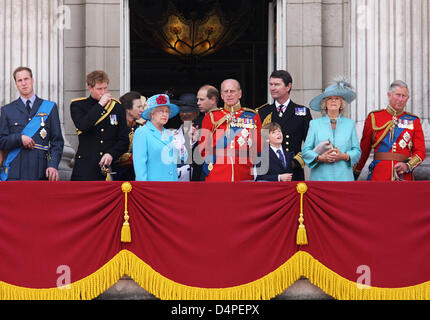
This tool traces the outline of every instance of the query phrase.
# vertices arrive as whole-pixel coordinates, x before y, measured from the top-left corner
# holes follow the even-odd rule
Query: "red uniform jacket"
[[[233,181],[254,180],[252,169],[256,159],[257,153],[261,151],[261,121],[259,116],[254,110],[243,108],[239,105],[231,108],[226,107],[209,112],[202,121],[202,133],[199,145],[199,149],[204,160],[203,171],[207,173],[206,181]]]
[[[362,154],[356,168],[358,172],[362,170],[373,147],[374,150],[374,159],[369,168],[369,173],[368,180],[380,180],[391,181],[399,179],[408,180],[413,180],[413,176],[412,171],[425,160],[425,141],[420,119],[416,116],[406,112],[397,112],[390,107],[386,109],[373,112],[369,114],[365,122],[360,146]],[[403,174],[403,177],[397,177],[394,169],[394,165],[401,161],[408,164],[411,172]]]

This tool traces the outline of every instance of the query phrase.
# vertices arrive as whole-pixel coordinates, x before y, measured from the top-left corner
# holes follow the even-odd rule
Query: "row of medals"
[[[258,127],[253,119],[243,118],[237,118],[229,114],[228,116],[227,114],[227,121],[228,125],[232,128],[242,128],[241,135],[238,139],[237,141],[241,147],[243,144],[247,143],[250,148],[252,144],[252,140],[249,138],[250,132],[249,134],[249,130],[255,129]],[[231,141],[230,148],[234,149],[234,139]]]

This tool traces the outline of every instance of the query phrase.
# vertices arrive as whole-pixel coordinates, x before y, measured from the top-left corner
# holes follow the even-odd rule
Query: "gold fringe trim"
[[[293,257],[300,261],[301,273],[304,277],[308,278],[313,284],[321,289],[329,295],[339,300],[426,300],[430,299],[430,281],[418,285],[399,288],[385,288],[366,286],[353,281],[348,280],[339,275],[328,268],[315,259],[308,252],[298,251]],[[360,276],[357,273],[357,278]]]
[[[121,251],[101,268],[92,274],[80,280],[63,287],[50,288],[44,289],[33,289],[11,285],[0,281],[0,299],[3,300],[90,300],[95,298],[119,281],[121,277],[128,271],[124,267],[128,265],[128,252]]]
[[[337,300],[430,300],[430,281],[414,286],[399,288],[388,288],[366,287],[344,278],[326,267],[308,253],[303,251],[298,252],[276,270],[257,280],[246,284],[227,288],[202,288],[183,285],[175,282],[161,275],[130,251],[124,250],[119,253],[100,269],[89,276],[71,284],[66,288],[32,289],[14,286],[0,281],[0,300],[85,300],[94,299],[120,280],[122,276],[128,275],[143,288],[157,297],[164,300],[267,300],[275,297],[284,291],[302,276],[306,277],[312,283]]]

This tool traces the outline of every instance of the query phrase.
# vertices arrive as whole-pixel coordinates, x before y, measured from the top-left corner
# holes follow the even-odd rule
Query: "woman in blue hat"
[[[355,100],[356,95],[349,84],[343,79],[336,79],[334,84],[325,89],[325,91],[313,99],[310,104],[310,108],[317,111],[321,111],[322,117],[311,121],[309,129],[302,151],[302,157],[305,162],[310,168],[310,180],[319,181],[354,181],[353,170],[353,166],[360,160],[361,152],[354,121],[343,116],[343,114],[348,104]]]
[[[136,181],[178,181],[177,171],[178,153],[173,143],[173,137],[170,131],[164,128],[169,119],[178,114],[180,108],[176,105],[171,103],[169,97],[164,94],[158,94],[151,97],[147,100],[147,108],[142,114],[142,118],[148,121],[146,125],[137,129],[133,138],[133,163],[136,175]]]

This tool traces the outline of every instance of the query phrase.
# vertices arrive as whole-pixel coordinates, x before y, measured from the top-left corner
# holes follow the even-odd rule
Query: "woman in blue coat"
[[[352,102],[357,97],[349,84],[344,79],[337,79],[334,84],[326,88],[324,92],[313,99],[310,104],[310,108],[317,111],[321,111],[322,117],[311,121],[306,140],[303,147],[302,154],[303,159],[307,165],[311,168],[310,176],[310,180],[319,181],[354,181],[353,170],[353,166],[359,161],[361,154],[360,147],[356,132],[355,123],[353,120],[343,117],[347,104]]]
[[[138,128],[135,133],[133,139],[133,163],[136,175],[136,181],[178,181],[177,170],[178,152],[174,147],[172,134],[163,127],[168,121],[168,120],[178,114],[180,108],[174,104],[171,104],[168,96],[163,94],[159,94],[151,97],[147,100],[147,109],[142,113],[142,117],[148,121],[145,126]]]

